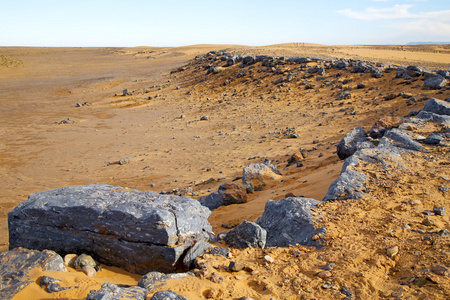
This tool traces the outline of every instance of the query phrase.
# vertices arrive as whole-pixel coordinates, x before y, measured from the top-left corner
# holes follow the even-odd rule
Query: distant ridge
[[[441,45],[444,44],[450,44],[450,42],[410,42],[405,45],[420,45],[435,44]]]

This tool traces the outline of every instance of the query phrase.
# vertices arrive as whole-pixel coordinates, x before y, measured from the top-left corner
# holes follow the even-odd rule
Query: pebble
[[[321,268],[322,269],[326,271],[331,271],[331,269],[337,264],[333,263],[328,263],[328,264]]]
[[[433,211],[436,215],[443,216],[444,216],[446,212],[446,208],[444,207],[436,207],[438,208],[434,208]]]
[[[414,199],[416,200],[410,200],[409,203],[414,206],[420,205],[421,203],[421,201],[419,200]]]
[[[322,279],[331,277],[332,275],[333,274],[329,271],[323,271],[319,273],[318,272],[318,277],[322,278]]]
[[[433,273],[438,274],[436,275],[446,276],[450,274],[450,273],[449,269],[441,265],[438,265],[436,266],[431,269]]]
[[[88,277],[92,277],[96,276],[97,272],[96,271],[93,267],[89,266],[83,266],[81,269],[81,271],[87,275]]]
[[[399,298],[403,297],[403,292],[392,292],[391,295],[392,297]]]
[[[79,256],[76,254],[68,254],[64,256],[64,264],[69,267],[74,267],[74,263],[75,259]]]
[[[394,247],[390,247],[386,249],[386,252],[387,256],[392,257],[396,255],[396,253],[397,255],[399,250],[398,246],[392,246]]]
[[[271,256],[267,255],[265,257],[264,255],[264,260],[269,263],[273,263],[274,261],[274,260]]]
[[[429,218],[425,218],[422,222],[423,225],[428,226],[433,226],[435,225],[435,221],[433,219]]]
[[[354,292],[350,290],[345,286],[344,286],[342,287],[341,288],[341,292],[347,296],[351,296],[354,295]]]
[[[122,165],[130,163],[132,160],[132,158],[130,157],[124,157],[126,158],[122,158],[119,160],[119,164]]]
[[[329,289],[333,287],[333,285],[331,284],[325,284],[321,286],[323,289]]]
[[[237,272],[243,270],[245,267],[245,265],[241,263],[233,261],[231,261],[228,267],[229,270],[233,272]]]

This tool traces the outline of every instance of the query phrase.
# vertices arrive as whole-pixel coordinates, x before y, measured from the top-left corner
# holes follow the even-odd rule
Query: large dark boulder
[[[37,268],[43,271],[51,270],[54,271],[67,271],[62,257],[53,251],[47,250],[41,251],[24,249],[24,248],[19,247],[0,254],[0,299],[7,300],[12,299],[18,292],[34,281],[31,281],[28,275],[31,270]]]
[[[360,126],[357,127],[350,132],[346,134],[342,140],[338,143],[337,148],[337,154],[341,160],[345,159],[349,157],[355,153],[358,149],[362,148],[366,148],[370,147],[370,141],[367,134],[364,129]]]
[[[267,231],[255,223],[244,220],[242,223],[231,230],[226,234],[225,241],[229,246],[237,248],[245,248],[250,247],[255,248],[259,247],[264,249],[266,242]]]
[[[325,234],[325,228],[315,228],[315,225],[311,210],[315,208],[320,202],[311,198],[295,197],[290,197],[275,201],[270,200],[266,203],[264,212],[256,222],[258,224],[267,231],[266,247],[287,247],[290,245],[300,244],[302,245],[320,247],[320,239],[313,240],[313,237],[321,234]]]
[[[152,270],[166,271],[174,271],[183,255],[196,241],[207,240],[211,227],[207,220],[210,214],[210,210],[202,206],[199,202],[191,198],[165,195],[161,195],[154,192],[144,192],[107,185],[86,185],[68,187],[32,194],[26,200],[11,211],[8,216],[10,248],[21,247],[40,250],[51,249],[61,254],[74,253],[86,253],[92,255],[98,262],[119,267],[138,274],[144,274]]]
[[[424,83],[424,87],[431,89],[440,89],[446,86],[447,84],[447,80],[442,76],[437,74],[433,74],[431,75],[426,77]]]

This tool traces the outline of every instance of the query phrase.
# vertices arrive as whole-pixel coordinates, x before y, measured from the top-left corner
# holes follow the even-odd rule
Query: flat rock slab
[[[32,269],[39,268],[43,271],[49,270],[60,271],[67,271],[63,261],[62,257],[53,251],[45,250],[44,251],[30,250],[19,247],[6,252],[0,255],[0,299],[5,300],[11,299],[20,291],[32,282],[28,276],[29,273]]]
[[[184,253],[195,241],[208,239],[208,233],[212,231],[208,218],[211,211],[192,198],[156,194],[155,192],[144,192],[108,185],[85,185],[68,187],[32,194],[26,200],[11,211],[8,216],[10,248],[21,247],[40,250],[51,249],[63,255],[69,253],[88,253],[101,263],[116,266],[137,274],[144,274],[152,270],[173,271],[177,268],[177,264]]]

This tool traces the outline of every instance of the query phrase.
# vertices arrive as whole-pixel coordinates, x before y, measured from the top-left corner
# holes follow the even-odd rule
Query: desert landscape
[[[200,45],[168,48],[148,47],[126,48],[46,48],[0,47],[0,122],[1,126],[0,177],[4,187],[0,192],[0,249],[3,254],[9,249],[8,213],[34,193],[63,187],[93,184],[106,184],[137,190],[185,196],[201,201],[225,183],[241,183],[244,167],[270,161],[280,173],[258,190],[248,193],[246,203],[221,206],[213,210],[208,220],[215,235],[219,236],[245,221],[255,222],[264,213],[266,202],[291,197],[305,197],[320,201],[328,196],[330,186],[339,178],[345,162],[338,155],[337,146],[347,133],[360,126],[367,132],[382,118],[381,127],[407,130],[422,148],[398,153],[398,158],[386,157],[367,149],[356,156],[361,161],[350,168],[365,175],[362,197],[342,196],[344,200],[320,202],[313,211],[316,228],[326,228],[326,234],[317,236],[321,243],[319,248],[297,244],[289,246],[239,249],[229,246],[221,239],[211,242],[212,246],[228,248],[231,254],[225,257],[205,253],[197,258],[192,276],[170,280],[148,292],[146,300],[159,291],[169,290],[190,299],[450,299],[450,220],[444,209],[450,207],[450,176],[449,165],[450,125],[446,120],[422,122],[412,120],[432,98],[448,104],[450,97],[448,81],[442,87],[430,87],[425,84],[427,72],[445,71],[449,81],[450,45],[378,46],[328,46],[316,44],[291,43],[258,47],[231,45]],[[137,285],[142,276],[111,266],[104,265],[94,278],[69,267],[67,272],[34,270],[27,275],[32,282],[11,299],[85,299],[91,290],[97,290],[106,282],[128,287]],[[78,287],[50,293],[38,284],[44,275],[60,279],[63,287]],[[432,134],[440,135],[441,140],[435,144],[424,142]],[[241,270],[231,270],[230,261],[244,264]],[[369,162],[365,156],[384,161],[380,164]],[[291,57],[305,58],[302,62],[292,63]],[[361,62],[365,65],[358,72],[355,66]]]

